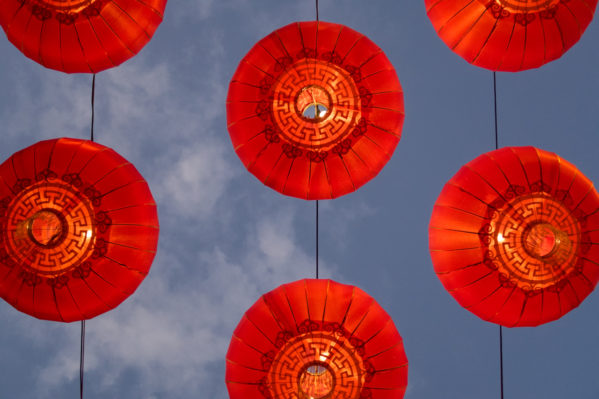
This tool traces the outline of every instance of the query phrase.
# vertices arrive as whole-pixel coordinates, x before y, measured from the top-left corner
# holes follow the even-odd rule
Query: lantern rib
[[[78,29],[76,24],[72,24],[77,39],[77,43],[78,43],[81,50],[81,52],[84,56],[86,66],[87,64],[88,70],[90,72],[94,71],[89,62],[88,55],[86,52],[80,37]]]
[[[491,275],[494,271],[489,271],[488,273],[480,277],[478,277],[474,280],[470,282],[451,289],[448,289],[449,292],[455,292],[471,286]]]
[[[498,25],[500,20],[496,19],[491,29],[474,58],[470,61],[474,64],[475,64],[482,53],[483,51],[486,47],[489,41],[496,31],[496,29]]]
[[[140,270],[134,269],[127,265],[123,263],[117,261],[105,255],[100,256],[122,267],[131,272],[137,273],[138,274],[142,276],[147,276],[147,272],[144,272]]]
[[[111,1],[115,6],[117,8],[133,22],[140,30],[144,32],[149,41],[151,39],[152,35],[147,32],[145,28],[140,25],[137,20],[132,17],[122,6],[117,0],[111,0]]]
[[[470,36],[475,27],[481,20],[483,16],[487,13],[487,9],[483,7],[482,9],[482,13],[478,16],[471,25],[452,46],[452,50],[454,50],[461,44],[463,40]],[[465,8],[461,10],[465,10]]]
[[[499,308],[495,314],[491,317],[489,321],[493,321],[503,309],[512,296],[516,289],[516,287],[514,286],[507,297],[504,302]]]
[[[347,52],[344,57],[343,56],[341,62],[345,62],[346,59],[349,55],[354,49],[359,42],[365,37],[364,35],[360,35],[352,45]]]
[[[512,25],[512,29],[507,43],[505,52],[504,53],[499,60],[498,68],[496,69],[500,69],[504,61],[506,56],[509,52],[510,46],[512,41],[516,26],[517,23],[514,18],[513,24]]]
[[[499,291],[500,291],[502,287],[498,285],[499,286],[496,286],[494,290],[488,294],[481,298],[476,302],[470,305],[467,305],[463,307],[466,309],[468,309],[473,308],[481,304],[485,301],[490,298]]]
[[[446,205],[440,204],[436,204],[434,205],[440,207],[445,208],[452,209],[466,214],[477,217],[484,220],[488,220],[488,218],[467,210],[460,208],[456,206]]]
[[[127,292],[121,289],[122,288],[114,284],[105,278],[100,274],[93,268],[91,268],[91,272],[92,272],[99,278],[112,287],[116,290],[117,290],[124,294],[130,294],[130,292]]]
[[[238,362],[228,359],[226,359],[226,363],[234,364],[238,366],[246,369],[255,371],[260,372],[264,372],[264,370],[253,367],[248,366]],[[230,381],[228,382],[234,382],[232,381],[228,380]]]
[[[129,48],[129,47],[123,40],[116,31],[113,26],[109,24],[107,19],[106,19],[102,13],[100,13],[97,18],[102,20],[107,27],[119,41],[122,49],[129,51],[130,55],[130,56],[134,56],[136,53]],[[112,0],[111,3],[113,3]]]
[[[369,356],[365,357],[365,359],[369,360],[379,356],[385,353],[395,349],[399,347],[403,347],[403,340],[399,340],[399,341],[395,343],[391,346],[376,353]],[[402,368],[408,366],[407,362],[400,365],[391,368],[385,369],[379,369],[376,371],[384,371],[393,369]]]
[[[484,264],[480,261],[475,263],[474,263],[463,266],[459,268],[455,268],[451,270],[445,271],[439,272],[441,271],[435,271],[436,274],[441,276],[450,275],[455,272],[458,272],[463,271],[467,269],[475,267],[481,266]]]
[[[241,342],[248,347],[258,353],[262,355],[266,354],[265,353],[252,345],[241,337],[240,337],[234,333],[232,337],[232,338],[237,340],[237,341]],[[238,362],[236,362],[230,359],[226,359],[227,362],[229,362],[240,365],[247,368],[251,368],[250,367]],[[257,369],[257,370],[264,371],[264,370]]]
[[[287,293],[287,291],[285,286],[284,285],[282,289],[285,296],[285,299],[288,306],[294,322],[296,331],[299,331],[299,326],[292,307],[291,302]]]
[[[277,159],[268,172],[267,176],[265,178],[264,183],[268,185],[270,181],[271,176],[275,169],[278,164],[284,155],[285,154],[281,151],[278,158]],[[257,161],[263,152],[259,152],[252,164],[251,163],[252,167]],[[267,147],[271,144],[269,143],[268,142]]]
[[[401,139],[401,135],[388,130],[381,127],[377,125],[370,122],[369,121],[369,126],[371,126],[380,130],[381,131],[391,135],[399,139],[400,137]]]
[[[275,343],[271,340],[269,336],[262,330],[258,324],[254,323],[254,321],[250,319],[248,315],[246,314],[245,313],[245,317],[263,336],[273,345],[271,346],[276,347]]]
[[[98,34],[94,25],[91,18],[90,17],[86,17],[89,25],[98,43],[104,52],[106,56],[106,59],[111,65],[113,67],[117,66],[117,62],[115,62]],[[96,72],[95,68],[93,72]]]
[[[467,3],[463,3],[466,4],[460,9],[456,10],[454,14],[452,15],[448,15],[446,20],[445,21],[439,28],[436,32],[441,33],[449,22],[456,17],[471,5],[478,0],[471,0]],[[441,2],[437,3],[438,4]]]
[[[529,190],[532,190],[532,188],[528,174],[521,158],[514,150],[515,149],[511,148],[510,149],[513,155],[517,158],[520,165],[522,169],[523,174],[525,177],[527,184]]]
[[[383,51],[380,48],[379,50],[372,54],[359,65],[359,68],[362,68],[368,63],[377,57],[382,54],[385,55]],[[378,71],[374,73],[379,73],[380,71]],[[365,78],[363,78],[363,80],[367,78],[369,75]],[[383,69],[382,71],[386,70],[387,69]]]
[[[291,174],[291,171],[293,167],[295,160],[296,159],[292,159],[286,176],[283,185],[283,192],[286,192],[287,186],[288,181]],[[275,168],[274,165],[272,170],[274,171]],[[269,175],[270,177],[270,174]]]
[[[54,303],[56,310],[57,313],[60,319],[60,321],[65,322],[65,319],[62,314],[58,301],[56,294],[56,290],[55,287],[51,287],[53,296]]]

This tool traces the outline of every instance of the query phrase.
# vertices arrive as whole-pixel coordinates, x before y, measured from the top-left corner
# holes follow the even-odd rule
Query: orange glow
[[[19,310],[38,318],[66,322],[90,318],[114,308],[134,291],[148,272],[155,253],[158,236],[158,221],[154,202],[146,183],[133,166],[113,151],[94,142],[72,139],[57,139],[40,142],[14,154],[0,166],[0,296]]]
[[[481,155],[463,167],[445,186],[436,202],[430,222],[429,239],[431,254],[435,271],[445,287],[461,305],[483,319],[506,326],[535,326],[557,319],[578,305],[594,288],[599,280],[599,248],[599,236],[594,232],[599,231],[599,197],[592,184],[576,167],[554,154],[531,147],[508,147]]]
[[[320,21],[293,23],[277,30],[264,38],[253,47],[240,63],[230,83],[227,101],[227,120],[229,133],[235,150],[247,169],[265,184],[283,194],[305,199],[330,199],[352,192],[376,176],[390,158],[399,142],[404,115],[403,92],[393,66],[379,47],[362,35],[344,26]]]
[[[94,73],[119,65],[138,53],[151,38],[162,20],[167,0],[117,0],[4,0],[0,6],[0,23],[10,41],[26,56],[45,67],[69,73],[83,72]]]
[[[496,71],[510,71],[514,72],[538,67],[559,58],[578,41],[593,18],[598,0],[425,0],[425,6],[430,20],[436,32],[449,48],[473,65]]]
[[[300,280],[279,287],[261,297],[245,314],[233,334],[227,355],[226,381],[230,399],[279,399],[286,398],[309,399],[369,398],[374,399],[401,399],[404,395],[407,384],[408,365],[401,338],[388,314],[367,294],[356,287],[340,284],[330,280]]]

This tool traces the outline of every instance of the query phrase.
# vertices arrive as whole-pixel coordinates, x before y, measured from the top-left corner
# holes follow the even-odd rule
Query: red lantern
[[[227,104],[228,127],[235,150],[247,169],[265,184],[284,194],[305,199],[329,199],[352,192],[377,175],[392,155],[400,137],[404,114],[403,93],[394,68],[380,48],[363,35],[344,26],[325,22],[297,22],[279,29],[258,42],[242,60],[230,83]]]
[[[137,54],[150,39],[161,22],[166,4],[165,0],[4,0],[0,6],[0,23],[10,41],[29,58],[48,68],[70,73],[77,72],[98,72],[118,65]]]
[[[403,397],[407,384],[408,363],[401,338],[388,314],[367,294],[357,287],[340,284],[330,280],[302,280],[283,285],[261,297],[245,314],[234,332],[227,355],[226,380],[230,399],[279,399],[284,398],[315,399],[328,398],[333,399],[348,398],[399,399]]]
[[[435,29],[443,41],[454,51],[470,63],[487,69],[499,71],[519,71],[538,67],[558,58],[577,42],[592,19],[598,0],[425,0],[427,13]]]
[[[480,156],[466,165],[446,184],[435,205],[429,228],[430,247],[434,268],[443,285],[461,305],[483,319],[506,326],[535,326],[557,319],[579,305],[594,288],[599,280],[599,234],[599,197],[592,184],[576,167],[552,153],[530,147],[513,147],[500,149]]]
[[[147,274],[155,254],[159,229],[155,204],[147,184],[135,167],[111,149],[89,141],[63,138],[39,142],[14,154],[0,166],[0,296],[17,309],[38,318],[67,322],[91,318],[115,307],[132,294]]]

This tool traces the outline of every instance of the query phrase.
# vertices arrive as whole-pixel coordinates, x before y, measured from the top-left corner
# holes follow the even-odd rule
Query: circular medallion
[[[44,8],[58,12],[75,14],[80,12],[93,4],[97,1],[103,1],[101,0],[29,0],[33,5]]]
[[[507,147],[481,155],[462,167],[444,187],[435,204],[429,228],[430,251],[435,272],[447,290],[462,306],[481,318],[507,327],[540,325],[557,319],[576,307],[592,292],[599,280],[599,252],[595,249],[598,244],[595,232],[599,230],[599,196],[592,184],[576,167],[555,154],[532,147]]]
[[[490,235],[494,238],[493,244],[488,247],[494,255],[499,272],[509,277],[511,282],[526,290],[536,290],[560,284],[575,268],[579,251],[580,235],[579,223],[565,205],[545,193],[535,193],[518,197],[509,202],[501,209],[493,213],[492,231]]]
[[[272,87],[272,116],[277,128],[281,133],[282,138],[287,140],[291,144],[300,148],[315,151],[327,151],[349,135],[360,120],[361,112],[360,94],[351,76],[344,70],[338,66],[315,59],[304,59],[296,62],[287,68]]]
[[[528,13],[544,11],[556,6],[562,0],[495,0],[498,5],[507,10],[513,13]]]
[[[356,287],[342,284],[329,280],[301,280],[283,285],[263,295],[243,316],[233,334],[227,355],[226,380],[230,399],[402,399],[407,385],[408,363],[401,338],[389,316],[372,297]]]
[[[345,26],[321,21],[293,23],[276,30],[258,42],[241,61],[230,83],[227,100],[227,125],[234,149],[246,168],[266,185],[283,194],[305,199],[331,199],[354,191],[376,176],[391,157],[400,139],[404,116],[403,92],[393,66],[379,47],[363,35]]]
[[[30,185],[16,195],[8,206],[7,216],[4,220],[3,231],[4,244],[9,255],[18,263],[31,272],[47,277],[60,275],[79,265],[89,257],[93,251],[96,238],[93,207],[88,198],[75,188],[65,183],[43,181]]]
[[[92,318],[115,307],[133,293],[148,272],[156,250],[159,229],[155,204],[146,182],[133,165],[111,149],[90,141],[63,138],[39,142],[16,153],[0,165],[0,243],[0,296],[18,310],[41,319],[67,322]]]
[[[354,348],[344,336],[332,332],[320,331],[314,331],[295,337],[287,342],[276,355],[268,373],[267,384],[271,391],[273,398],[291,398],[298,394],[300,399],[317,399],[326,398],[337,399],[346,398],[351,399],[358,398],[365,379],[366,374],[362,360]]]

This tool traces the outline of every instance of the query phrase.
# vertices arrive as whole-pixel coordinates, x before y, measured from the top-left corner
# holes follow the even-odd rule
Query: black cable
[[[498,147],[498,127],[497,106],[497,90],[496,77],[496,73],[497,72],[493,71],[493,79],[494,101],[494,113],[495,141],[495,148],[497,151]]]
[[[493,85],[494,107],[494,119],[495,141],[495,149],[498,150],[498,125],[497,102],[497,94],[496,73],[497,72],[493,71]],[[500,361],[500,389],[501,399],[504,399],[504,383],[503,360],[503,344],[502,327],[503,326],[499,325],[499,339]]]
[[[319,277],[319,202],[320,201],[316,200],[316,279],[320,278]]]
[[[504,397],[504,388],[503,379],[504,381],[503,374],[503,344],[502,331],[502,327],[500,324],[499,328],[499,332],[500,350],[500,385],[501,399],[505,398]]]
[[[94,72],[92,80],[91,102],[91,125],[90,138],[93,143],[94,140],[94,127],[95,107],[95,87],[96,75]]]
[[[84,372],[85,338],[85,320],[81,320],[81,330],[80,353],[80,399],[83,399],[84,383]],[[94,73],[92,78],[91,101],[91,116],[90,139],[93,143],[94,140],[94,128],[95,106],[95,88],[96,74]]]
[[[319,0],[316,0],[316,21],[319,21]]]
[[[81,320],[81,335],[80,358],[80,399],[83,399],[83,387],[84,387],[83,383],[84,379],[84,364],[85,342],[85,320]]]

